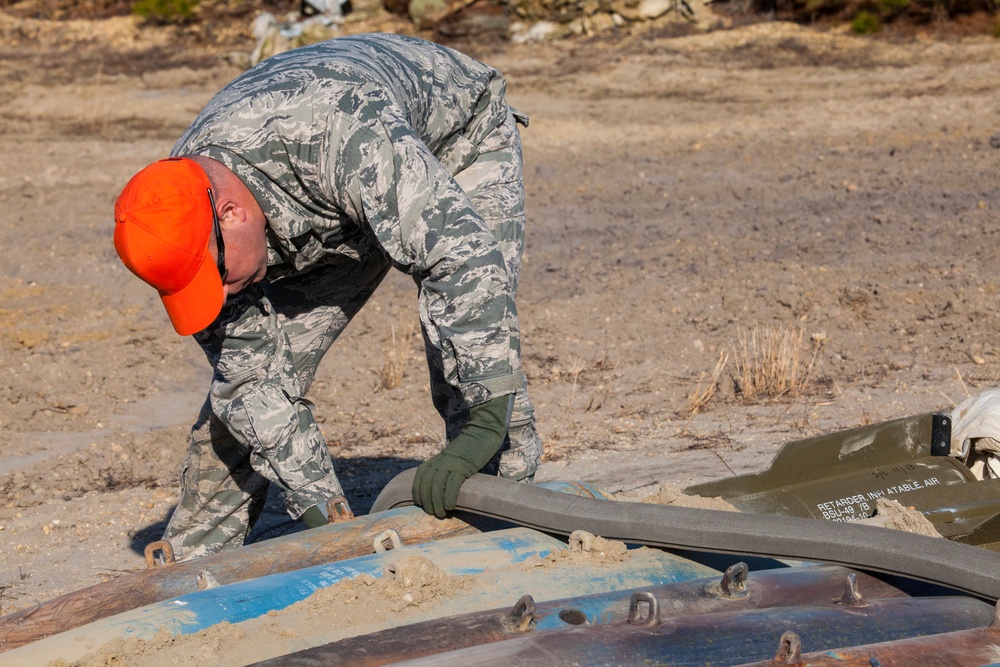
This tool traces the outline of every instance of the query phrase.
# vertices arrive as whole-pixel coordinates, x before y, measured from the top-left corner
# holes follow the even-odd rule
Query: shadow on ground
[[[352,509],[356,515],[368,514],[379,493],[395,476],[408,469],[418,466],[421,460],[393,457],[362,457],[358,458],[334,458],[333,463]],[[290,518],[284,508],[284,499],[280,490],[273,483],[269,489],[265,506],[259,519],[247,537],[247,544],[301,531],[307,527],[299,521]],[[170,517],[169,513],[160,520],[141,528],[131,538],[130,548],[136,553],[143,554],[146,545],[161,538]]]

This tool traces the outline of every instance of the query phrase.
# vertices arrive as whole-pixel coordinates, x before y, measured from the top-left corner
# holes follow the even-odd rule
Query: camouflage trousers
[[[295,439],[277,457],[241,444],[230,433],[220,415],[218,395],[214,405],[207,399],[192,430],[190,449],[181,473],[181,496],[164,534],[179,560],[187,560],[242,545],[263,507],[270,482],[279,484],[285,492],[289,514],[297,518],[307,507],[343,493],[324,445],[320,453],[316,438],[308,451],[296,451]],[[322,357],[383,280],[391,265],[380,253],[360,261],[341,260],[303,274],[259,285],[287,338],[300,395],[306,395]],[[513,115],[480,142],[478,159],[454,177],[497,240],[515,292],[523,250],[525,223],[521,145]],[[516,391],[509,431],[499,453],[482,472],[530,483],[541,461],[542,443],[525,385]],[[444,420],[447,440],[454,438],[467,421],[468,411],[457,389],[445,381],[441,349],[432,327],[422,322],[433,404]],[[519,327],[515,313],[511,313],[513,371],[522,372]],[[274,472],[280,466],[284,480],[301,475],[293,493]],[[300,409],[308,410],[309,402],[299,398]]]

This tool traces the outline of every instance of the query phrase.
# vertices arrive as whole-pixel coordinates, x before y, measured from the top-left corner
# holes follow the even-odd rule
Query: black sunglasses
[[[217,267],[219,272],[220,278],[224,280],[226,276],[225,259],[225,247],[220,224],[217,213],[215,199],[210,187],[207,190],[211,206],[213,221],[213,227],[217,243]]]

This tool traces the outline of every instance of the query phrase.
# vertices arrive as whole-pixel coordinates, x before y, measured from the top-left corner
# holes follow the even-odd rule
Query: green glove
[[[469,420],[458,435],[439,453],[419,466],[415,475],[412,490],[413,499],[429,514],[442,518],[456,506],[459,490],[464,481],[488,464],[501,447],[508,428],[514,395],[504,395],[470,409]]]

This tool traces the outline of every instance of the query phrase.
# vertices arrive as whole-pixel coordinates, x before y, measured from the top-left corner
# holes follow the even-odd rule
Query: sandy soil
[[[773,23],[679,37],[658,28],[547,44],[462,47],[509,74],[511,101],[533,118],[524,138],[530,226],[520,299],[526,367],[548,453],[539,479],[584,480],[633,499],[676,486],[762,469],[786,440],[947,407],[1000,380],[997,298],[1000,137],[1000,40],[927,34],[889,41]],[[143,567],[142,547],[160,534],[176,499],[176,480],[186,447],[186,432],[207,387],[209,369],[195,343],[173,334],[157,297],[119,264],[111,243],[111,206],[122,185],[138,168],[164,155],[210,95],[239,72],[231,47],[171,50],[170,36],[136,28],[128,19],[55,27],[0,16],[0,345],[5,378],[0,384],[0,614]],[[412,284],[393,275],[344,335],[322,368],[311,397],[354,509],[364,513],[387,480],[440,448],[444,432],[431,406],[419,340],[403,335],[416,324]],[[731,361],[713,398],[694,415],[689,402],[724,350],[735,357],[740,339],[758,325],[803,332],[802,363],[810,365],[810,386],[794,395],[746,402],[733,389]],[[384,388],[385,363],[402,359],[400,385]],[[290,527],[275,513],[256,537]]]

